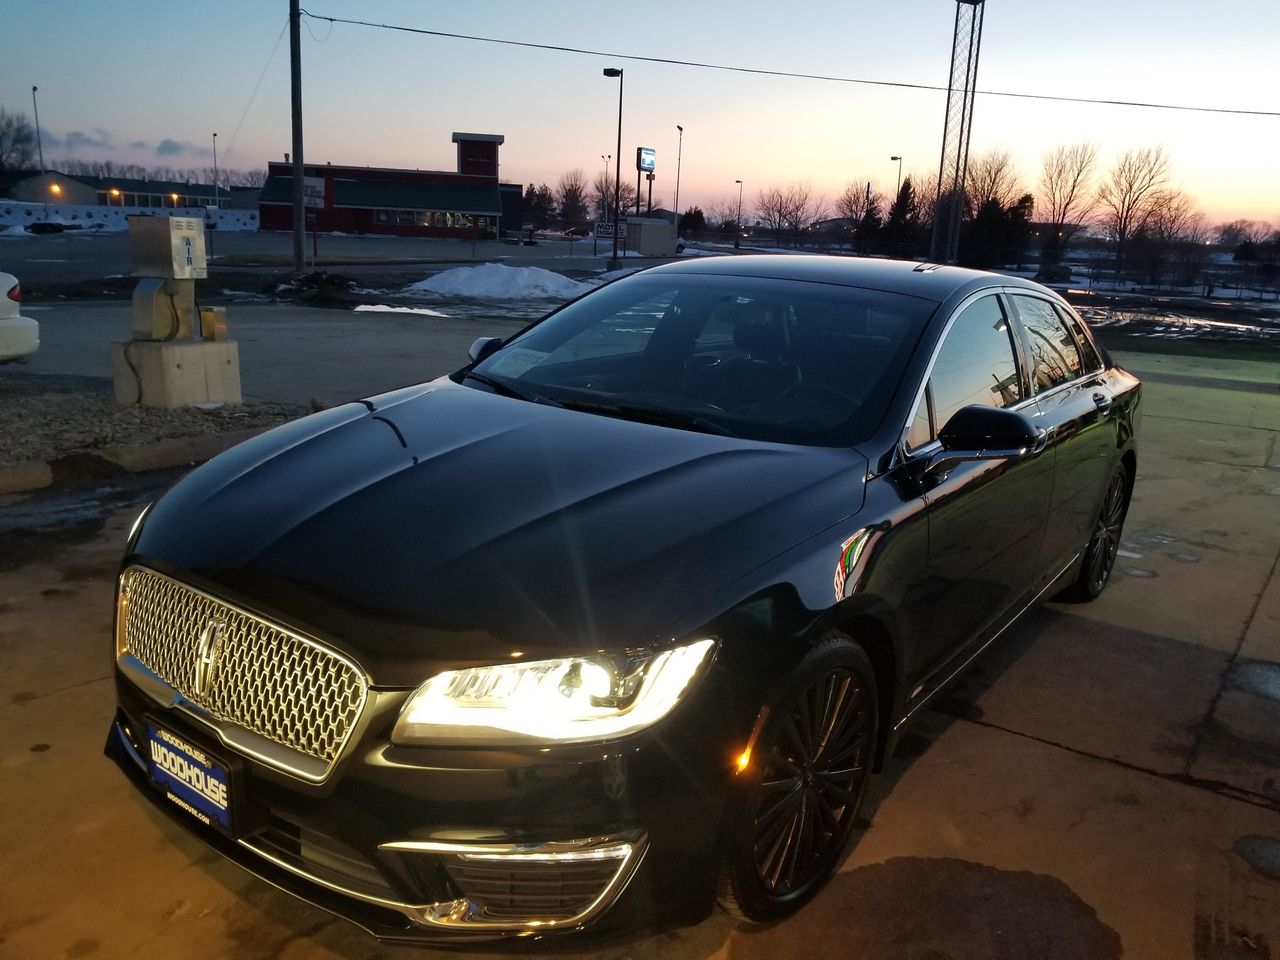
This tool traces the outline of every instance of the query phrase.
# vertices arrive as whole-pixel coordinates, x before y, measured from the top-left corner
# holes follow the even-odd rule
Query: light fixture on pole
[[[902,156],[890,156],[891,161],[897,161],[898,165],[897,182],[897,188],[895,192],[895,202],[899,192],[900,194],[901,184]]]
[[[36,94],[39,87],[32,85],[33,110],[35,119],[35,127],[40,164],[41,173],[45,173],[45,168],[42,149],[42,142],[40,130],[37,99]]]
[[[213,155],[213,174],[214,202],[215,208],[220,209],[220,199],[218,189],[218,182],[217,159],[216,144],[217,132],[212,133]]]
[[[679,136],[678,147],[677,175],[673,216],[673,223],[675,227],[677,235],[679,235],[679,219],[680,215],[679,202],[680,171],[681,167],[682,151],[683,127],[677,123],[677,128]]]
[[[623,88],[624,72],[622,68],[611,68],[603,68],[603,76],[619,79],[619,104],[616,154],[619,158],[619,162],[615,167],[615,187],[613,201],[613,251],[612,260],[615,267],[618,259],[619,210],[621,145],[623,107]]]
[[[734,245],[735,249],[740,249],[740,241],[742,233],[742,224],[741,220],[742,206],[743,180],[739,179],[734,181],[739,185],[739,195],[738,208],[735,227],[735,234]]]

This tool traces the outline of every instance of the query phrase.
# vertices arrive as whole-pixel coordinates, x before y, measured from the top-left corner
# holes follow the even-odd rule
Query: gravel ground
[[[165,439],[215,434],[280,424],[310,412],[301,406],[267,403],[224,405],[208,410],[189,407],[171,410],[119,404],[114,399],[110,382],[96,378],[15,374],[0,368],[0,463],[51,462],[73,454],[91,452],[118,445],[146,444]]]

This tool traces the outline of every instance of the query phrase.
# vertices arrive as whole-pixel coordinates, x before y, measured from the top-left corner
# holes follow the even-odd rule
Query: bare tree
[[[1039,184],[1040,193],[1037,202],[1039,219],[1046,224],[1048,235],[1042,245],[1042,260],[1055,264],[1061,257],[1072,234],[1090,217],[1099,201],[1091,187],[1095,174],[1098,148],[1093,144],[1083,142],[1072,146],[1060,146],[1044,154]]]
[[[562,175],[557,186],[556,196],[560,220],[568,227],[584,225],[588,219],[587,187],[585,177],[582,170],[576,168]]]
[[[1159,284],[1166,267],[1173,268],[1173,284],[1183,286],[1194,283],[1206,260],[1206,248],[1209,232],[1204,215],[1198,208],[1194,200],[1179,190],[1168,190],[1159,194],[1142,232],[1151,252],[1151,280]]]
[[[875,214],[884,209],[887,199],[884,194],[874,189],[870,180],[847,184],[832,202],[837,216],[848,219],[854,226],[870,214]]]
[[[227,172],[225,181],[229,187],[237,187],[260,188],[266,183],[267,173],[266,169],[257,169],[253,170],[232,170]]]
[[[34,163],[36,142],[35,130],[23,112],[10,112],[0,107],[0,172],[30,168]]]
[[[1010,153],[1006,150],[993,149],[970,162],[966,180],[966,200],[971,216],[990,202],[995,201],[1002,210],[1012,207],[1025,192],[1022,186]]]
[[[709,204],[705,215],[707,223],[715,229],[731,231],[742,228],[738,222],[739,212],[738,197],[734,196],[726,200]]]
[[[1274,230],[1268,223],[1247,219],[1240,219],[1221,225],[1217,230],[1217,242],[1227,247],[1236,248],[1244,243],[1259,244],[1266,242],[1272,235]]]
[[[606,176],[603,170],[593,178],[590,194],[590,200],[601,220],[611,220],[613,215],[615,178],[611,175]],[[636,190],[634,185],[624,180],[619,184],[618,197],[618,210],[622,216],[635,209],[636,201]]]
[[[780,235],[787,222],[789,210],[789,201],[786,189],[777,187],[768,187],[758,191],[755,204],[755,214],[767,229],[776,237]]]
[[[922,233],[928,233],[932,228],[939,198],[939,183],[938,172],[934,170],[922,175],[914,172],[910,177],[913,187],[909,199],[908,208],[906,212],[908,221],[916,225]]]
[[[827,206],[825,197],[814,193],[811,185],[798,183],[790,186],[786,191],[786,209],[784,221],[794,241],[798,243],[802,233],[810,229],[816,222],[825,218],[827,214]]]
[[[1162,147],[1150,147],[1125,152],[1113,165],[1098,189],[1097,196],[1102,227],[1116,243],[1116,265],[1118,274],[1123,271],[1127,244],[1134,235],[1144,227],[1158,204],[1169,180],[1169,160]]]
[[[780,236],[784,230],[790,233],[794,241],[798,241],[801,233],[807,230],[817,221],[825,217],[827,208],[825,198],[815,194],[810,184],[795,183],[787,187],[769,187],[759,191],[756,200],[756,213],[770,231],[776,236]]]

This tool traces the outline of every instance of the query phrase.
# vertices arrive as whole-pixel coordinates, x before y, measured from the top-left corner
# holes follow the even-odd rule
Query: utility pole
[[[38,111],[38,105],[36,95],[38,87],[33,85],[32,89],[33,105],[33,109],[35,120],[36,135],[39,155],[41,173],[45,173],[45,168],[42,149],[42,141],[40,131]]]
[[[301,65],[300,52],[300,0],[290,0],[290,35],[292,148],[294,271],[299,274],[303,272],[305,259],[305,224]]]
[[[954,263],[957,257],[968,157],[985,0],[957,0],[950,74],[931,244],[930,259],[938,263]]]

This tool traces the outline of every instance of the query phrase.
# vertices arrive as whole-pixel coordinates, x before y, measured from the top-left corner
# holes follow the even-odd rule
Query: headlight
[[[665,716],[679,701],[716,644],[709,638],[641,658],[579,657],[472,668],[438,674],[417,689],[404,706],[391,738],[402,744],[514,746],[550,742],[578,742],[611,739],[644,729]]]

